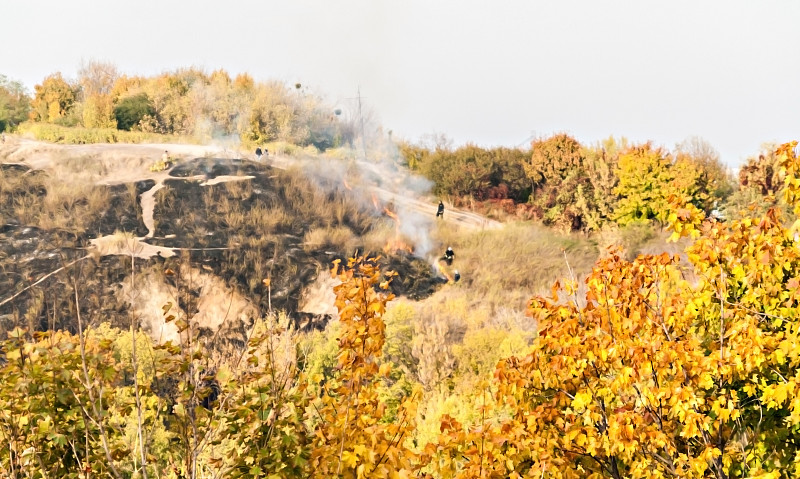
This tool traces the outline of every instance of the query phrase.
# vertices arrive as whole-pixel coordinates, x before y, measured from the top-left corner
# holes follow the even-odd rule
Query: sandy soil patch
[[[195,328],[205,328],[216,334],[220,329],[243,330],[251,326],[258,315],[258,310],[249,300],[231,288],[222,279],[188,266],[183,266],[180,272],[181,282],[185,287],[198,292],[197,312],[188,320]],[[151,271],[137,277],[133,283],[129,280],[124,281],[120,293],[122,298],[131,306],[133,313],[143,328],[148,331],[153,340],[161,344],[171,341],[177,345],[182,339],[174,321],[167,322],[165,316],[172,314],[177,319],[186,319],[187,313],[178,306],[178,290],[166,282],[160,273]],[[172,305],[166,315],[163,308],[168,304]]]
[[[335,304],[336,297],[333,288],[342,282],[337,278],[332,277],[328,270],[322,270],[314,281],[305,290],[302,295],[302,298],[298,306],[298,311],[303,312],[322,315],[327,314],[335,317],[339,314]]]
[[[157,255],[165,258],[170,257],[175,255],[174,249],[165,247],[152,245],[144,242],[139,238],[125,235],[116,234],[101,237],[90,240],[93,247],[89,250],[102,256],[109,255],[119,255],[132,256],[137,258],[146,259]]]

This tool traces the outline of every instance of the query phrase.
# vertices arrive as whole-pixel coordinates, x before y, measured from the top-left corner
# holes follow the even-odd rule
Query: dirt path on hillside
[[[155,231],[154,211],[155,207],[155,193],[164,187],[164,183],[163,180],[158,182],[149,190],[141,194],[140,200],[143,222],[148,231],[148,232],[145,238],[153,238]]]
[[[473,230],[492,229],[501,227],[502,223],[485,217],[475,213],[459,210],[448,205],[445,210],[443,217],[443,221]],[[393,203],[418,212],[435,217],[438,208],[438,204],[431,201],[425,201],[389,191],[378,187],[371,187],[377,196],[387,203]]]
[[[158,182],[169,177],[168,171],[153,172],[148,169],[167,151],[172,158],[218,157],[223,158],[233,158],[238,156],[238,152],[221,146],[209,145],[174,144],[107,144],[63,145],[31,140],[8,135],[5,143],[0,143],[0,158],[3,162],[24,164],[34,169],[51,170],[70,179],[83,179],[98,184],[108,185],[130,183],[151,179]]]
[[[423,215],[429,215],[434,219],[439,205],[431,198],[427,199],[418,197],[408,193],[392,191],[386,188],[375,186],[368,186],[368,191],[375,194],[385,204],[393,203],[397,205],[402,205],[405,209],[415,211]],[[502,227],[502,223],[478,214],[458,209],[447,204],[443,220],[448,223],[472,230],[493,229]],[[266,161],[269,165],[279,169],[286,169],[303,163],[289,157],[271,154]]]
[[[145,237],[121,241],[113,235],[92,240],[93,247],[101,254],[124,254],[144,258],[159,254],[170,257],[173,253],[171,249],[149,245],[142,240],[154,237],[155,229],[154,211],[156,192],[163,188],[166,179],[187,180],[207,180],[204,175],[185,177],[171,177],[168,171],[153,172],[148,168],[159,159],[165,151],[174,159],[204,157],[233,158],[239,156],[235,151],[214,145],[164,144],[114,144],[60,145],[9,136],[0,146],[0,158],[4,158],[4,162],[22,164],[35,169],[49,170],[63,179],[105,185],[125,184],[148,180],[154,180],[156,185],[139,196],[143,222],[148,231]],[[204,186],[253,177],[224,176],[205,181]]]

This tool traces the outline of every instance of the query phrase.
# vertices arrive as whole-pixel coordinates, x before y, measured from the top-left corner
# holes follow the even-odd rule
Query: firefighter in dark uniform
[[[436,218],[441,217],[443,218],[444,209],[444,205],[442,201],[440,201],[438,205],[437,213],[436,214]]]
[[[448,247],[444,255],[444,258],[448,265],[452,265],[454,258],[454,252],[452,248],[453,247]]]

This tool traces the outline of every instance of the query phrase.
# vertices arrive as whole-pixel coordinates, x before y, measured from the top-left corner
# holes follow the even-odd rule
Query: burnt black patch
[[[246,160],[200,158],[177,165],[155,196],[155,237],[146,241],[153,244],[178,249],[178,256],[135,261],[134,269],[137,274],[154,267],[162,271],[179,271],[184,264],[217,276],[253,302],[264,315],[270,310],[286,310],[300,330],[323,329],[330,317],[298,312],[304,289],[336,259],[344,260],[353,253],[336,246],[306,244],[307,234],[315,229],[348,228],[356,239],[372,230],[381,220],[371,213],[365,213],[358,205],[363,204],[344,188],[323,192],[297,172],[286,172]],[[75,312],[79,309],[89,325],[105,321],[122,327],[130,321],[124,298],[120,298],[119,285],[130,276],[131,261],[128,256],[87,257],[90,239],[122,231],[141,237],[147,233],[141,215],[140,196],[156,184],[151,179],[128,185],[96,186],[107,190],[109,200],[94,215],[83,232],[44,230],[26,222],[16,215],[15,205],[21,198],[38,205],[46,195],[48,182],[52,179],[18,165],[3,165],[1,172],[15,191],[0,191],[0,279],[0,302],[21,291],[15,299],[0,306],[0,335],[14,326],[76,330]],[[426,261],[405,253],[387,256],[382,254],[381,267],[398,273],[390,285],[391,292],[418,300],[428,296],[441,284]],[[182,307],[190,313],[201,292],[192,289],[175,275],[167,280],[182,291]],[[203,187],[202,181],[222,175],[255,177]],[[74,303],[76,288],[80,304]],[[364,254],[364,246],[355,246]]]
[[[169,175],[175,177],[181,177],[204,176],[210,180],[218,176],[232,175],[241,176],[252,175],[265,170],[265,166],[248,160],[238,159],[208,158],[195,158],[181,163],[170,170]]]
[[[434,274],[431,265],[426,261],[404,252],[400,252],[383,259],[381,263],[382,269],[389,271],[393,271],[398,274],[392,280],[389,286],[391,292],[398,296],[406,296],[414,300],[421,300],[433,294],[438,287],[447,282],[443,277]]]

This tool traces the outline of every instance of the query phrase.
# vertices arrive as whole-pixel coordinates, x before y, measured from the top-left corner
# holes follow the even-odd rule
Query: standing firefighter
[[[452,265],[454,258],[454,252],[452,248],[453,247],[448,247],[444,255],[444,258],[448,265]]]
[[[256,161],[260,161],[262,156],[262,151],[260,147],[257,147],[255,151]]]
[[[436,218],[441,217],[443,218],[444,209],[444,205],[442,201],[440,201],[438,205],[437,213],[436,214]]]
[[[454,283],[458,283],[461,278],[461,276],[458,270],[455,270],[453,279]]]

